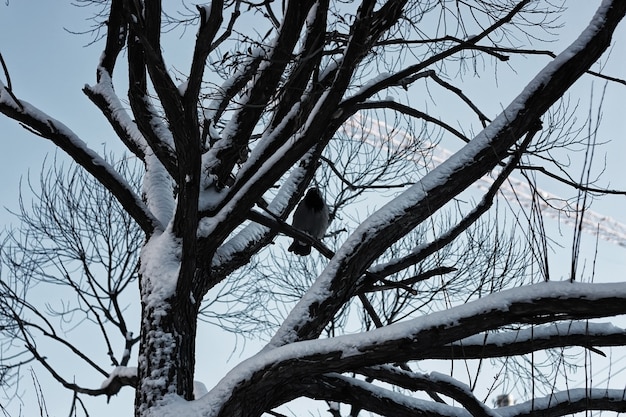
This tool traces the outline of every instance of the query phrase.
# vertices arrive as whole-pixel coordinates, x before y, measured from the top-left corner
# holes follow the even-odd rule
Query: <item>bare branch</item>
[[[544,167],[538,166],[520,165],[518,169],[532,171],[537,171],[564,184],[568,185],[576,189],[581,191],[601,194],[622,195],[626,195],[626,191],[622,190],[604,188],[592,187],[581,184],[571,179],[565,178],[554,173],[550,171]]]
[[[587,284],[563,282],[554,282],[505,291],[487,296],[476,301],[434,313],[427,318],[420,318],[359,334],[302,342],[294,346],[287,345],[262,351],[247,364],[253,368],[247,370],[244,375],[234,372],[226,376],[216,388],[216,393],[227,387],[238,386],[236,393],[224,405],[223,413],[238,405],[243,397],[250,398],[254,386],[254,393],[266,392],[275,384],[282,384],[285,379],[295,380],[331,372],[349,372],[365,366],[384,364],[392,357],[396,362],[423,358],[423,353],[432,351],[481,332],[516,323],[535,323],[549,320],[581,320],[626,313],[626,287],[622,284]],[[260,389],[260,384],[266,384],[264,389]],[[590,294],[594,294],[593,298],[586,298]]]
[[[435,63],[440,61],[461,51],[470,47],[488,36],[497,29],[509,22],[514,17],[529,3],[529,0],[520,1],[515,7],[514,7],[502,18],[480,33],[464,43],[458,44],[442,52],[425,59],[419,63],[406,68],[391,75],[373,84],[358,94],[346,100],[342,103],[342,107],[347,112],[352,112],[353,107],[358,103],[366,100],[378,92],[386,88],[393,86],[402,86],[406,88],[406,80],[413,75],[422,71]]]
[[[449,377],[444,377],[439,374],[425,374],[409,372],[388,366],[364,368],[358,372],[370,379],[376,379],[389,384],[413,391],[425,390],[434,391],[438,393],[443,394],[459,402],[472,416],[479,417],[493,417],[498,415],[494,413],[473,395],[469,387]]]
[[[605,23],[600,27],[592,22],[578,39],[558,57],[543,69],[519,96],[480,134],[467,145],[460,157],[452,157],[430,172],[419,182],[397,198],[393,215],[383,210],[374,214],[357,229],[318,279],[318,286],[324,287],[324,293],[329,295],[322,300],[312,294],[319,294],[320,289],[315,286],[310,297],[305,296],[271,341],[272,347],[317,337],[330,320],[353,294],[356,282],[375,259],[386,250],[389,245],[402,237],[487,172],[496,167],[507,154],[509,149],[522,136],[528,132],[536,130],[537,122],[541,117],[609,46],[612,32],[626,12],[626,4],[618,3],[606,8],[600,8],[595,18]],[[315,316],[308,314],[303,318],[302,310],[318,312]]]
[[[62,149],[80,165],[82,166],[110,191],[144,231],[148,235],[163,228],[149,211],[139,196],[136,195],[126,182],[106,161],[93,151],[68,128],[31,105],[21,100],[22,108],[7,100],[3,93],[7,90],[0,84],[0,111],[9,117],[23,124],[36,131],[38,135],[50,140]]]

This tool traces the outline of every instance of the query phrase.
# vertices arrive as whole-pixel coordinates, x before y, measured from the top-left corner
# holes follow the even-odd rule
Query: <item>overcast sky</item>
[[[79,35],[70,32],[83,32],[90,29],[91,22],[85,20],[89,15],[89,10],[48,0],[12,0],[0,3],[0,50],[8,66],[14,91],[19,98],[30,102],[70,127],[95,150],[102,150],[105,143],[108,150],[119,150],[121,147],[101,115],[81,91],[82,85],[95,82],[95,67],[102,49],[102,42],[87,47],[91,35]],[[29,173],[36,183],[44,158],[53,159],[56,150],[51,143],[28,132],[12,121],[0,115],[0,190],[0,206],[16,210],[19,180]],[[606,120],[600,140],[614,140],[599,152],[598,166],[606,157],[607,168],[604,183],[614,188],[626,189],[626,176],[623,171],[623,161],[626,149],[624,134],[626,130],[626,118],[620,116],[624,111],[625,86],[610,84],[608,89],[604,110]],[[622,279],[626,264],[625,250],[615,245],[603,244],[599,266],[603,273]],[[96,398],[93,403],[101,405],[92,415],[131,415],[132,393],[127,388],[123,399],[112,399],[112,405],[104,406],[105,398]],[[613,218],[626,225],[625,196],[609,198],[593,207],[595,211]],[[572,31],[568,34],[578,33],[589,19],[597,1],[576,2],[577,12],[570,15]],[[69,394],[53,395],[46,385],[44,389],[51,416],[67,414]],[[626,56],[617,49],[612,55],[605,72],[620,74],[616,69],[626,67]],[[170,49],[165,51],[168,62],[183,61],[189,54],[189,44],[178,44],[175,56]],[[218,378],[225,370],[204,369],[197,377],[206,382]],[[234,338],[228,337],[217,345],[222,349],[218,354],[227,357],[234,347]],[[0,210],[0,227],[13,221],[7,210]],[[622,23],[618,35],[623,46],[626,39],[626,23]],[[599,101],[599,92],[604,83],[598,79],[594,83],[598,89],[594,99]],[[500,86],[516,94],[519,85]],[[547,191],[558,193],[561,188],[555,184],[553,189]],[[506,83],[507,77],[503,74],[500,83]],[[563,45],[556,44],[554,49],[558,52]],[[44,375],[38,375],[43,381],[50,382]],[[94,381],[92,386],[98,387],[101,381]],[[588,83],[581,87],[591,91]],[[230,364],[238,362],[236,356]],[[22,381],[26,386],[31,381]]]

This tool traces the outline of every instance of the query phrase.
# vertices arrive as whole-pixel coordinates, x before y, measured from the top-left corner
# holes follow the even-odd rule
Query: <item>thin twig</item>
[[[23,106],[20,101],[14,94],[12,90],[12,84],[8,68],[4,59],[1,53],[0,54],[0,63],[2,66],[5,76],[7,83],[7,87],[6,85],[5,90],[9,94],[22,111],[24,110]]]

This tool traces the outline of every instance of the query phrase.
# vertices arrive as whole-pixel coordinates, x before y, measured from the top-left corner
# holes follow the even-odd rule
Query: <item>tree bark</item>
[[[165,300],[159,305],[142,303],[142,321],[140,347],[138,359],[138,373],[139,383],[136,390],[135,403],[135,415],[139,417],[148,415],[149,410],[156,405],[168,394],[175,394],[187,400],[193,400],[193,379],[195,364],[195,343],[198,309],[193,301],[181,302],[179,296],[173,299]],[[142,288],[142,300],[148,294],[144,294]]]

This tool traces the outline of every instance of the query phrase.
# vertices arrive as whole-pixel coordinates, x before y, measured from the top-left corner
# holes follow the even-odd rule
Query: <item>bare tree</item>
[[[594,135],[569,122],[563,96],[580,77],[597,77],[623,84],[623,80],[590,70],[611,44],[612,35],[626,12],[626,2],[605,0],[575,41],[558,54],[534,46],[560,29],[557,19],[562,10],[550,2],[512,1],[429,2],[363,1],[357,5],[323,1],[282,2],[215,1],[177,15],[164,11],[160,1],[89,1],[103,8],[104,50],[96,67],[96,84],[83,88],[141,167],[138,181],[126,164],[114,163],[91,149],[70,128],[20,98],[6,63],[0,91],[0,112],[65,151],[83,171],[44,176],[36,207],[20,211],[24,234],[12,233],[4,248],[8,267],[3,272],[2,331],[26,348],[1,362],[8,375],[34,359],[76,395],[113,395],[128,386],[135,390],[135,415],[255,416],[303,396],[329,402],[331,415],[342,415],[338,403],[351,405],[351,416],[365,410],[384,415],[496,415],[495,411],[473,393],[473,387],[446,375],[415,371],[430,360],[457,361],[520,358],[506,363],[523,383],[552,388],[543,399],[532,389],[528,402],[509,407],[507,415],[559,415],[591,409],[626,411],[622,387],[558,391],[548,378],[559,365],[549,357],[551,350],[577,345],[594,352],[605,346],[624,346],[626,331],[586,320],[626,314],[626,284],[549,282],[548,248],[538,211],[542,194],[509,225],[501,220],[493,202],[513,171],[519,171],[534,188],[534,175],[548,175],[578,190],[581,204],[587,195],[610,192],[594,185],[586,158],[577,181],[551,153],[555,148],[568,153],[581,143],[591,159]],[[194,400],[195,339],[200,318],[215,320],[227,331],[247,325],[269,332],[269,342],[258,354],[236,366],[204,396]],[[499,115],[489,115],[459,87],[463,78],[479,72],[485,62],[505,62],[516,55],[544,59],[547,63]],[[313,183],[325,192],[332,221],[323,243],[288,225],[287,218]],[[37,340],[43,336],[59,344],[107,379],[100,389],[94,381],[72,381],[42,353]],[[197,27],[193,56],[186,72],[171,71],[161,40],[167,31],[177,26]],[[113,372],[58,329],[58,324],[78,325],[81,319],[93,323],[106,344]],[[479,134],[451,114],[438,115],[423,108],[421,97],[435,89],[451,95],[477,120]],[[75,303],[45,310],[29,301],[28,294],[36,283],[60,283],[75,294]],[[315,255],[302,259],[284,251],[280,234],[313,244]],[[127,90],[126,105],[114,88],[114,71],[125,57]],[[462,142],[458,153],[438,159],[437,141]],[[539,351],[547,352],[551,372],[522,359]],[[464,201],[470,187],[489,176],[484,193]],[[230,316],[215,301],[228,300],[241,309]],[[376,200],[367,213],[354,211],[364,199]],[[573,207],[579,227],[587,206]],[[133,322],[126,306],[132,305],[140,316]],[[576,263],[572,264],[571,281],[576,281]]]

